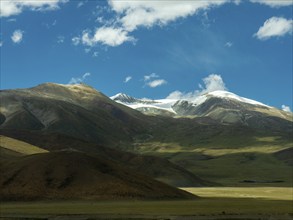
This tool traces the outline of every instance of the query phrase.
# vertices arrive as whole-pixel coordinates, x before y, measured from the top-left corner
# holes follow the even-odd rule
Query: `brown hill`
[[[115,102],[106,96],[89,86],[83,84],[77,85],[66,85],[46,83],[29,89],[5,90],[0,92],[1,103],[0,118],[0,127],[7,129],[18,129],[48,131],[52,131],[90,141],[109,146],[118,145],[131,142],[134,134],[144,132],[148,120],[144,120],[145,116],[139,112],[126,107]]]
[[[214,185],[215,184],[203,180],[194,174],[175,164],[165,159],[159,157],[139,155],[128,152],[121,151],[116,149],[101,146],[94,143],[87,142],[70,137],[58,134],[41,134],[37,132],[27,131],[4,130],[0,130],[1,134],[26,142],[50,151],[71,150],[88,153],[112,160],[112,161],[121,163],[125,166],[137,172],[145,174],[170,185],[178,187],[190,187]]]
[[[44,199],[139,199],[192,199],[196,197],[193,195],[155,180],[149,177],[135,172],[126,168],[122,165],[99,157],[86,154],[79,152],[72,152],[65,151],[61,152],[56,152],[36,154],[20,157],[7,163],[1,165],[0,170],[0,196],[2,200],[21,200]]]

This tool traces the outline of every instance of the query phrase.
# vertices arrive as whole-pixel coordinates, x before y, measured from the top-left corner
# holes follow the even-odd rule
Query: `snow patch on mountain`
[[[209,98],[216,97],[223,99],[234,100],[244,103],[270,108],[273,108],[260,102],[242,97],[227,91],[223,91],[217,90],[219,91],[215,91],[203,94],[191,99],[170,99],[170,98],[154,100],[146,99],[137,99],[122,93],[118,93],[117,95],[111,97],[111,99],[122,104],[126,105],[131,108],[135,109],[146,108],[155,108],[159,109],[166,110],[175,114],[177,114],[177,112],[173,110],[174,105],[180,105],[181,102],[186,102],[192,105],[193,106],[198,106],[202,104],[208,100]]]
[[[260,102],[250,99],[242,97],[239,96],[233,93],[225,91],[215,91],[205,94],[208,96],[212,96],[227,99],[233,99],[242,102],[247,103],[253,105],[259,105],[271,108],[271,107]]]

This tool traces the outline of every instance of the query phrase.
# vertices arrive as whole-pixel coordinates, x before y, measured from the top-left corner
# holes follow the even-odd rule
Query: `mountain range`
[[[292,113],[282,111],[253,100],[247,99],[225,91],[216,91],[202,95],[193,100],[176,100],[164,99],[160,100],[138,99],[123,94],[119,94],[110,98],[90,86],[83,84],[66,85],[51,83],[45,83],[29,89],[4,90],[0,91],[1,105],[0,111],[1,155],[1,173],[0,180],[1,188],[0,193],[5,199],[65,198],[101,198],[142,198],[146,199],[183,198],[192,198],[191,194],[187,194],[174,187],[223,185],[228,186],[259,184],[276,184],[280,186],[287,186],[292,184],[291,170],[292,166],[286,152],[292,153]],[[35,153],[25,153],[31,145],[40,150]],[[105,194],[105,188],[109,183],[114,184],[112,190]],[[75,194],[71,192],[85,186],[89,189]],[[105,177],[106,180],[99,189],[95,184]],[[162,191],[157,197],[149,191],[156,192],[160,187]],[[73,166],[72,160],[80,161],[81,166]],[[30,182],[32,174],[36,176],[39,181]],[[54,173],[60,166],[65,167],[60,173]],[[43,193],[46,187],[52,187],[47,194]],[[119,184],[121,191],[115,191]],[[37,193],[31,189],[38,189]],[[25,193],[20,193],[23,188]]]
[[[200,117],[209,117],[218,121],[229,124],[238,123],[249,125],[257,118],[261,118],[261,124],[264,123],[263,119],[270,117],[270,120],[275,120],[284,119],[292,122],[292,113],[283,111],[273,107],[269,106],[257,101],[242,97],[227,91],[213,91],[193,98],[185,99],[163,99],[155,100],[134,98],[125,94],[121,93],[111,97],[112,100],[142,112],[143,113],[151,115],[167,115],[175,117],[189,116]]]

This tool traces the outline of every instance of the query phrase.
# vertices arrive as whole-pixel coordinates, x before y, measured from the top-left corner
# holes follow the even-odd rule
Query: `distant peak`
[[[114,99],[127,98],[132,98],[128,95],[123,93],[119,93],[115,95],[110,98],[112,99],[116,100]]]
[[[119,93],[109,98],[113,99],[111,100],[118,101],[128,103],[132,103],[137,101],[138,100],[126,94],[122,93]]]

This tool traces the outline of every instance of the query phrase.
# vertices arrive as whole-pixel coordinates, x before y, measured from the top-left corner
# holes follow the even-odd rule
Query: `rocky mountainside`
[[[74,85],[66,85],[47,83],[28,89],[6,90],[0,92],[1,101],[0,122],[0,128],[5,129],[37,130],[40,131],[53,131],[106,145],[116,145],[120,142],[131,142],[131,136],[144,131],[147,125],[147,121],[141,113],[119,104],[113,101],[106,96],[92,88],[84,84]]]
[[[184,117],[188,116],[195,117],[209,117],[225,124],[241,124],[254,127],[280,126],[280,124],[293,121],[293,113],[283,111],[256,101],[250,99],[244,98],[230,92],[224,91],[214,91],[197,97],[192,100],[181,100],[169,99],[153,100],[153,103],[143,103],[138,100],[140,99],[132,98],[126,95],[131,102],[125,102],[125,100],[119,96],[114,96],[114,100],[129,107],[140,111],[146,114],[157,115],[168,115],[166,112],[168,112],[169,116],[180,117]]]
[[[5,90],[0,92],[1,103],[0,116],[0,129],[25,130],[44,132],[53,132],[96,143],[105,146],[129,150],[132,144],[136,142],[152,140],[177,141],[184,140],[185,143],[196,144],[203,138],[207,140],[217,136],[238,137],[233,126],[237,126],[237,130],[242,131],[238,135],[248,133],[271,135],[291,136],[292,128],[292,113],[285,112],[265,105],[255,101],[243,98],[228,92],[214,92],[203,95],[193,100],[172,100],[168,99],[151,101],[152,100],[142,100],[139,104],[136,99],[121,94],[115,98],[128,99],[127,104],[119,100],[114,101],[91,87],[84,84],[72,85],[65,85],[50,83],[46,83],[29,89]],[[153,112],[152,117],[136,110],[144,112]],[[186,128],[189,132],[193,136],[187,136]]]

